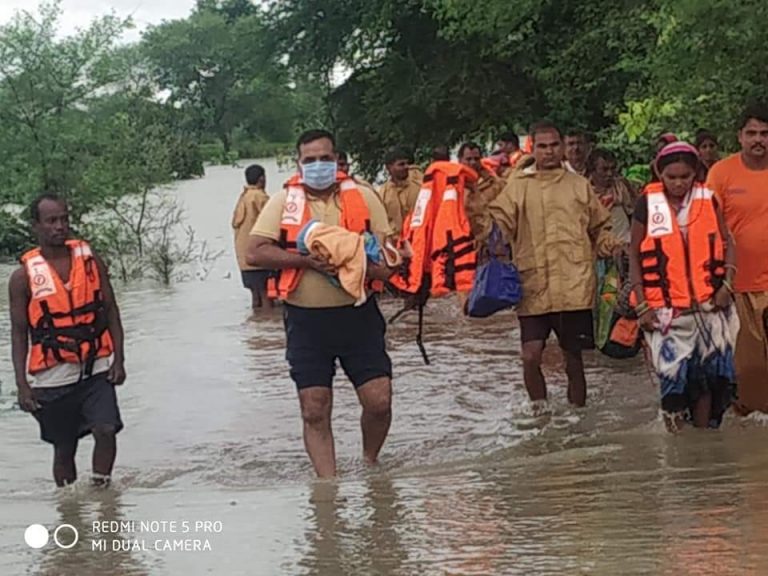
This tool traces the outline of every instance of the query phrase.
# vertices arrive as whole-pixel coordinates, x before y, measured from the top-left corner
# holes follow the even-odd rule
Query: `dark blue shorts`
[[[90,434],[95,425],[112,425],[117,433],[123,428],[114,385],[108,381],[104,372],[85,379],[78,383],[54,388],[34,388],[35,396],[41,407],[32,413],[40,425],[41,439],[54,445],[74,443],[80,438]]]
[[[271,273],[271,270],[241,270],[241,278],[244,287],[251,290],[258,290],[262,292],[266,292],[267,286],[267,281]]]
[[[290,366],[290,375],[299,390],[311,387],[331,387],[336,370],[336,360],[338,359],[342,369],[356,388],[376,378],[392,376],[392,365],[386,350],[386,322],[379,309],[375,299],[371,298],[361,307],[306,308],[289,305],[284,306],[284,320],[287,342],[286,358]]]
[[[546,342],[551,332],[555,331],[560,347],[569,352],[577,353],[581,351],[594,349],[594,339],[593,318],[591,309],[571,311],[558,312],[529,316],[518,317],[522,342],[537,341]]]

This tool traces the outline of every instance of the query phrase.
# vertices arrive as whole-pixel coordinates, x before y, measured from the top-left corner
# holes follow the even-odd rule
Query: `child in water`
[[[732,280],[736,270],[734,246],[713,193],[695,180],[700,162],[696,148],[682,141],[665,145],[656,156],[656,167],[661,182],[650,184],[636,206],[631,230],[630,269],[635,308],[649,348],[654,369],[661,383],[661,406],[667,428],[676,432],[684,422],[690,422],[696,427],[718,428],[733,397],[735,379],[733,353],[739,327],[738,318],[732,304]]]

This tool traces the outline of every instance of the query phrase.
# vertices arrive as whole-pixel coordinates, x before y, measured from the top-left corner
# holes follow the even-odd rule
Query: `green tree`
[[[407,144],[419,149],[426,149],[437,144],[452,144],[465,137],[481,135],[501,126],[513,127],[527,115],[532,86],[513,58],[482,54],[479,36],[471,35],[460,38],[447,38],[437,14],[422,3],[409,0],[393,0],[375,3],[353,0],[342,2],[312,2],[308,0],[290,0],[279,4],[272,16],[276,33],[282,40],[282,50],[290,55],[291,65],[319,79],[334,78],[340,69],[351,72],[344,82],[328,82],[329,90],[325,99],[329,112],[326,126],[336,131],[341,145],[354,152],[367,172],[377,172],[383,150],[392,144]],[[321,87],[316,93],[325,97]]]
[[[74,227],[79,228],[96,220],[109,229],[111,222],[101,219],[109,212],[135,240],[139,257],[143,251],[148,194],[156,186],[198,169],[195,154],[197,148],[174,108],[162,105],[156,98],[147,67],[135,47],[121,45],[118,40],[131,23],[110,17],[98,19],[72,37],[58,38],[57,27],[60,11],[57,3],[42,6],[39,16],[21,12],[8,24],[0,29],[0,179],[0,203],[16,205],[3,208],[0,235],[0,251],[15,255],[28,240],[27,227],[18,209],[43,191],[58,193],[69,200]],[[135,197],[135,211],[117,210],[120,198]],[[91,230],[98,239],[100,231],[91,226]]]
[[[110,16],[95,20],[90,26],[70,37],[62,39],[57,38],[57,25],[60,12],[58,4],[42,5],[38,18],[27,12],[17,14],[10,23],[0,28],[0,163],[0,201],[25,202],[43,190],[59,193],[71,198],[88,194],[82,185],[82,176],[94,153],[92,136],[94,132],[93,120],[88,111],[93,104],[119,80],[118,70],[112,64],[118,48],[117,41],[131,23]]]
[[[678,126],[691,131],[703,127],[729,136],[733,145],[738,115],[748,102],[761,99],[768,100],[768,66],[765,47],[768,43],[768,3],[758,0],[664,0],[655,23],[658,29],[659,43],[653,55],[651,89],[659,98],[680,103]]]
[[[274,6],[272,23],[293,66],[322,77],[340,68],[350,71],[348,78],[334,86],[328,99],[331,128],[335,129],[344,146],[357,152],[370,172],[378,169],[383,148],[400,142],[424,149],[436,144],[454,144],[469,137],[490,137],[503,128],[524,131],[532,120],[547,116],[561,123],[596,131],[609,125],[631,86],[642,85],[649,75],[647,56],[654,46],[653,0],[567,0],[552,2],[490,0],[480,3],[469,0],[386,0],[374,3],[357,0],[333,1],[287,0]]]
[[[199,2],[196,10],[186,19],[171,21],[150,28],[143,36],[142,47],[150,63],[158,87],[167,92],[169,104],[183,110],[192,120],[200,136],[215,135],[228,153],[232,149],[235,130],[242,129],[254,138],[264,141],[286,141],[292,138],[295,119],[290,102],[292,95],[286,70],[266,48],[264,15],[248,2],[207,0]]]

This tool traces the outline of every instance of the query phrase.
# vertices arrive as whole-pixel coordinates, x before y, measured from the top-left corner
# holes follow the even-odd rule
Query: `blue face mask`
[[[318,161],[307,164],[301,166],[302,183],[313,190],[322,191],[326,190],[336,183],[337,165],[336,161]]]

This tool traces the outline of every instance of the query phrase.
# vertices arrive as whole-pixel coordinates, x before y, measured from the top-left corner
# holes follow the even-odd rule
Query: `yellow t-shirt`
[[[421,187],[421,181],[410,177],[403,182],[397,183],[391,180],[382,185],[378,193],[379,197],[385,208],[389,223],[395,234],[399,235],[402,229],[403,222],[408,213],[412,211],[416,203]]]
[[[330,283],[327,277],[311,269],[305,269],[295,290],[288,295],[286,303],[297,306],[309,308],[339,307],[354,305],[355,299],[341,288]],[[281,192],[271,197],[251,230],[251,234],[279,241],[280,230],[284,204],[287,196],[287,192],[284,188]],[[381,239],[391,236],[391,231],[384,208],[375,192],[361,185],[358,189],[367,205],[370,213],[371,232]],[[339,225],[341,211],[335,195],[326,200],[307,194],[306,199],[311,217],[329,225]]]
[[[744,165],[740,154],[734,154],[714,165],[709,171],[707,185],[715,193],[722,208],[726,223],[734,238],[736,251],[736,264],[738,269],[734,278],[734,287],[737,292],[759,292],[768,291],[768,258],[765,253],[768,242],[768,170],[758,171],[750,170]]]
[[[252,270],[257,269],[246,264],[246,256],[248,243],[250,232],[254,225],[260,213],[270,198],[263,189],[253,186],[246,186],[239,198],[234,211],[232,221],[232,226],[234,231],[235,249],[238,265],[241,270]]]

